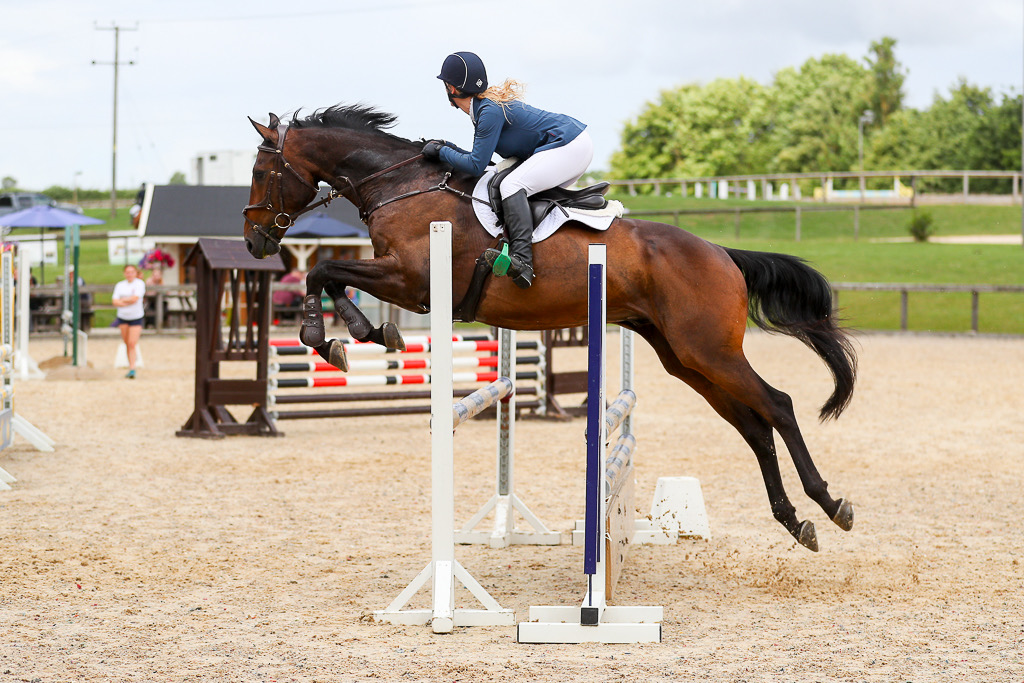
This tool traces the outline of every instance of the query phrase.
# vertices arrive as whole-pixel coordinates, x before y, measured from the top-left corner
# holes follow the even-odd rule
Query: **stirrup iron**
[[[500,252],[494,248],[487,249],[484,254],[484,258],[491,267],[492,271],[495,276],[502,277],[506,275],[511,264],[511,259],[509,255],[509,246],[508,242],[504,242]]]

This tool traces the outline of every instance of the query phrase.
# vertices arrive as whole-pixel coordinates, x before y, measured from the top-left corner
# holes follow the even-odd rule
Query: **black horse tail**
[[[848,405],[852,397],[856,378],[857,356],[851,340],[838,324],[833,312],[831,287],[825,277],[800,258],[792,255],[739,250],[726,248],[727,253],[743,274],[748,292],[748,316],[760,328],[769,332],[778,332],[797,338],[817,353],[829,368],[835,383],[835,391],[821,408],[819,416],[822,421],[839,416]]]

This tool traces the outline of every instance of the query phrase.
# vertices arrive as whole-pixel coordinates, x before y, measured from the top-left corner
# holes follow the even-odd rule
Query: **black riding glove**
[[[438,160],[440,155],[440,150],[446,143],[442,140],[429,140],[424,146],[421,152],[425,158],[433,160]]]

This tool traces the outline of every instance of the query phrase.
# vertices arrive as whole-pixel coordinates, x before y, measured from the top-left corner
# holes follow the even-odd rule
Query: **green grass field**
[[[800,242],[795,241],[793,212],[741,216],[739,240],[735,236],[735,215],[713,216],[680,215],[680,227],[711,241],[735,248],[790,253],[803,257],[833,282],[1024,285],[1024,250],[1020,246],[882,242],[872,240],[908,237],[909,209],[861,211],[859,240],[853,240],[853,212],[819,213],[803,211]],[[1021,207],[942,205],[924,208],[933,215],[936,235],[1021,234]],[[909,300],[909,329],[921,331],[960,332],[970,330],[970,294],[912,293]],[[841,292],[841,311],[850,326],[861,329],[894,330],[900,327],[899,293]],[[980,298],[979,329],[984,333],[1024,334],[1024,293],[982,293]],[[113,284],[122,277],[122,266],[108,264],[106,240],[82,240],[79,271],[89,284]],[[631,211],[746,207],[766,204],[736,200],[703,200],[640,196],[618,196]],[[120,211],[112,221],[106,208],[86,212],[108,222],[82,232],[100,232],[130,229],[127,210]],[[58,269],[47,269],[46,282],[52,283]],[[109,295],[98,294],[96,303],[109,303]],[[110,323],[102,314],[97,315],[96,325]],[[672,224],[672,215],[655,219]]]

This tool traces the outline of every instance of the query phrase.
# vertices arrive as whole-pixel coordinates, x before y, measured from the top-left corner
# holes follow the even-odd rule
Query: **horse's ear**
[[[274,129],[277,129],[280,124],[280,120],[278,116],[271,112],[269,115],[269,126]]]
[[[255,130],[261,135],[265,143],[271,145],[276,145],[276,126],[273,128],[269,128],[257,122],[250,117],[248,117]],[[271,123],[273,126],[275,117],[272,114]]]

